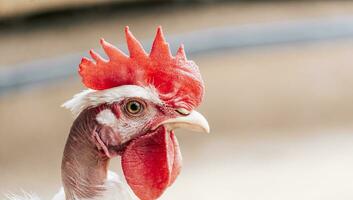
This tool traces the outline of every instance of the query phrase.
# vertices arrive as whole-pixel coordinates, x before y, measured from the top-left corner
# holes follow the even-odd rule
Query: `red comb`
[[[161,27],[158,28],[149,56],[145,51],[139,41],[133,35],[126,26],[125,31],[128,48],[130,56],[125,55],[122,51],[102,39],[101,42],[103,49],[109,58],[109,60],[104,59],[92,50],[90,52],[91,56],[96,62],[92,61],[87,58],[83,58],[79,66],[79,74],[81,75],[83,83],[89,88],[96,90],[103,90],[123,85],[152,86],[156,88],[161,99],[167,104],[174,107],[183,107],[190,110],[199,105],[203,97],[204,85],[198,68],[194,62],[187,59],[184,50],[183,45],[180,46],[175,57],[172,56],[169,48],[169,44],[165,41]]]

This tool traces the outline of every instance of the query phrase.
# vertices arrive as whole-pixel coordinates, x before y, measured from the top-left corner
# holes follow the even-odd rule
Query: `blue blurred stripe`
[[[314,20],[294,21],[278,22],[274,23],[245,25],[234,27],[220,27],[196,31],[185,34],[168,37],[168,41],[172,49],[176,50],[181,43],[185,45],[188,55],[203,54],[228,49],[236,49],[251,48],[261,46],[286,44],[302,42],[308,42],[346,38],[353,38],[353,16],[345,16],[336,18],[323,18]],[[77,54],[58,57],[53,59],[41,60],[9,67],[4,66],[0,68],[0,95],[13,90],[30,86],[42,85],[49,81],[58,80],[66,78],[76,74],[78,65],[82,56],[88,56],[84,53],[77,53]],[[150,47],[151,40],[143,42],[145,47]],[[120,46],[122,50],[126,50],[124,46]]]

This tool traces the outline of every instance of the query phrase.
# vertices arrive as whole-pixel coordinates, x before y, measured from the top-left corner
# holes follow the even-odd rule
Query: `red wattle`
[[[160,127],[155,132],[136,139],[129,144],[122,156],[122,166],[124,174],[128,184],[136,195],[138,197],[142,200],[154,200],[161,196],[165,189],[174,182],[181,169],[181,156],[178,143],[173,133],[166,130],[165,127]]]
[[[171,132],[170,135],[170,137],[173,143],[174,149],[174,160],[171,174],[171,178],[170,181],[169,186],[173,184],[179,174],[181,170],[182,164],[182,158],[178,141],[173,132]]]

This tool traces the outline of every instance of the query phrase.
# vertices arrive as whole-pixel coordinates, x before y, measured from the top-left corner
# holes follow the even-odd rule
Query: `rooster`
[[[169,47],[164,38],[161,27],[158,28],[149,56],[139,42],[126,27],[125,31],[128,48],[130,55],[126,55],[116,47],[102,39],[100,43],[109,60],[104,59],[91,49],[90,54],[93,59],[83,58],[79,66],[79,72],[83,83],[88,89],[76,95],[70,100],[63,104],[64,107],[70,109],[76,117],[69,134],[65,147],[62,160],[62,189],[54,196],[53,200],[88,200],[92,199],[109,200],[122,200],[135,199],[131,191],[141,200],[155,200],[161,196],[167,187],[171,186],[180,172],[182,159],[177,139],[172,131],[177,128],[185,128],[198,131],[209,132],[209,126],[207,121],[201,114],[194,110],[201,102],[204,94],[204,84],[197,66],[193,61],[187,59],[182,44],[178,50],[175,57],[171,55]],[[121,156],[122,171],[129,186],[122,183],[116,174],[108,170],[109,160],[117,156]]]

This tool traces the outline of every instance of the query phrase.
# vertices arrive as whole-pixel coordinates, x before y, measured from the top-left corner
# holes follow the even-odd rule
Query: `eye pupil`
[[[130,109],[133,111],[138,111],[140,106],[139,105],[138,103],[134,102],[132,104],[131,102]]]
[[[126,104],[126,109],[128,113],[136,115],[137,114],[141,113],[141,112],[143,109],[143,105],[139,102],[135,100],[131,101]]]

